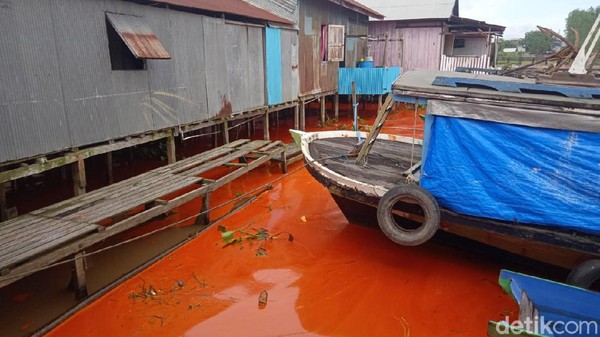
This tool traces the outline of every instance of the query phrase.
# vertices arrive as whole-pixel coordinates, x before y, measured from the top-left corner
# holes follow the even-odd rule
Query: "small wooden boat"
[[[491,321],[488,326],[488,336],[496,337],[505,336],[567,336],[590,337],[600,335],[600,293],[590,291],[577,287],[502,269],[499,279],[499,283],[505,292],[511,296],[519,305],[519,316],[517,321],[510,322],[510,318],[506,317],[504,321],[500,322]]]
[[[354,223],[377,224],[389,238],[402,245],[418,245],[430,239],[439,229],[531,258],[567,268],[600,256],[600,165],[596,162],[600,155],[600,93],[599,89],[540,86],[532,82],[487,75],[425,72],[404,74],[393,84],[394,101],[427,104],[424,141],[381,133],[371,140],[366,132],[359,135],[372,147],[360,165],[351,154],[357,153],[357,133],[352,131],[331,131],[308,133],[291,130],[301,146],[309,172],[327,188],[346,217]]]

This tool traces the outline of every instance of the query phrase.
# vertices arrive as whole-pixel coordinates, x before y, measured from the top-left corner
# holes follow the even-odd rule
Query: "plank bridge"
[[[84,250],[101,241],[132,228],[156,217],[195,198],[202,197],[202,210],[207,212],[199,216],[199,221],[208,224],[208,200],[211,192],[271,160],[281,162],[282,171],[286,171],[287,159],[294,151],[279,141],[274,142],[259,140],[253,141],[242,139],[114,184],[23,215],[0,224],[0,287],[5,286],[37,270],[48,266],[67,257],[75,256],[74,280],[77,297],[85,297],[87,293],[85,285]],[[203,179],[202,175],[208,171],[222,166],[233,167],[234,170],[217,179]],[[183,189],[184,193],[173,197],[168,197]]]

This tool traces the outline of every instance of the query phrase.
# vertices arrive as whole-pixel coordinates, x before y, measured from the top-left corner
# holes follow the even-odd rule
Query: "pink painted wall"
[[[369,53],[374,59],[375,66],[384,66],[383,58],[385,43],[382,39],[386,33],[389,39],[387,46],[385,66],[401,66],[403,71],[419,69],[424,69],[439,70],[441,58],[442,31],[442,27],[404,28],[400,28],[396,29],[396,21],[384,21],[382,22],[369,22],[369,37],[374,38],[379,37],[381,41],[369,41]]]

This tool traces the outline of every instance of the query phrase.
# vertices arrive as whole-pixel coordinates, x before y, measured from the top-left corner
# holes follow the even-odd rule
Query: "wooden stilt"
[[[263,120],[263,124],[264,140],[270,140],[269,127],[269,114],[268,110],[265,110],[265,114]]]
[[[339,94],[337,93],[335,93],[334,98],[334,112],[336,120],[338,117],[339,119]]]
[[[74,195],[78,196],[86,193],[86,179],[85,164],[83,159],[79,159],[76,163],[71,164],[73,181]]]
[[[378,112],[381,108],[382,104],[382,95],[378,95]]]
[[[171,164],[176,162],[176,149],[175,138],[173,134],[172,134],[166,138],[166,146],[167,154],[168,164]]]
[[[108,152],[106,153],[107,171],[107,175],[108,185],[112,184],[114,183],[113,164],[113,154],[112,152]]]
[[[209,212],[210,194],[208,193],[203,196],[202,200],[202,204],[200,212],[201,212],[196,218],[195,223],[196,225],[205,226],[209,224],[210,224],[210,216]]]
[[[246,125],[247,129],[247,137],[250,138],[251,138],[252,134],[251,133],[252,129],[251,131],[252,124],[250,120],[251,119],[247,119]]]
[[[70,287],[75,293],[77,299],[80,300],[85,298],[88,296],[88,292],[86,283],[85,262],[85,258],[84,251],[75,255],[75,258],[72,269],[72,274]]]
[[[320,117],[321,125],[324,126],[325,126],[326,108],[325,106],[326,102],[326,96],[322,96],[320,102]]]
[[[0,221],[3,221],[8,220],[7,209],[6,185],[6,184],[7,183],[0,183]]]
[[[275,117],[275,126],[278,127],[279,127],[279,111],[280,113],[279,109],[277,112],[276,110]]]
[[[300,130],[305,131],[306,127],[306,113],[305,104],[303,100],[301,100],[300,103]]]
[[[282,173],[285,174],[287,173],[287,158],[286,151],[283,151],[281,154],[281,165]]]
[[[222,129],[223,138],[223,142],[224,144],[228,144],[229,142],[229,130],[228,121],[226,120],[224,120],[221,127]]]
[[[294,129],[298,130],[300,126],[299,125],[299,105],[296,105],[294,108]]]
[[[218,147],[218,138],[219,126],[217,125],[213,125],[212,128],[213,147]]]
[[[252,135],[254,136],[256,133],[256,118],[252,118]]]

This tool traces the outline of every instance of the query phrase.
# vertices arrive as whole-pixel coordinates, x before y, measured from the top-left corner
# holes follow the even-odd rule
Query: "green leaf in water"
[[[225,243],[230,244],[234,242],[236,240],[234,236],[234,232],[232,231],[226,231],[221,233],[222,238]]]

